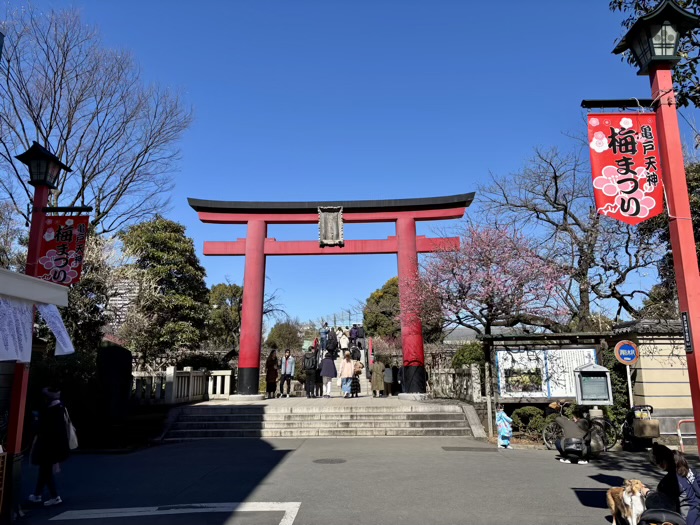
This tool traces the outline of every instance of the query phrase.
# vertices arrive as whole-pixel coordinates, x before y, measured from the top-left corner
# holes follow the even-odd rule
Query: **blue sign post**
[[[615,356],[618,361],[624,365],[630,366],[636,363],[639,357],[639,354],[637,346],[633,341],[624,340],[617,343],[615,347]]]
[[[631,379],[630,366],[635,364],[639,358],[639,353],[637,345],[634,342],[626,340],[622,340],[617,343],[615,347],[615,358],[621,363],[626,366],[630,409],[634,406],[633,392]]]

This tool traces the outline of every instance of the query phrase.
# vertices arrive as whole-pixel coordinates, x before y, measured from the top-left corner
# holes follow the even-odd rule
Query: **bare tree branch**
[[[193,116],[176,93],[154,86],[146,86],[140,79],[138,67],[130,55],[123,51],[105,49],[96,30],[85,25],[76,10],[42,12],[26,6],[8,12],[0,28],[6,35],[5,48],[0,66],[0,146],[0,198],[11,202],[17,213],[26,217],[25,203],[29,201],[31,193],[26,183],[26,168],[13,158],[29,147],[33,139],[53,151],[74,172],[62,173],[51,199],[53,204],[94,206],[92,225],[98,234],[117,231],[132,223],[149,218],[167,207],[172,184],[170,176],[175,169],[179,158],[178,141],[191,122]]]
[[[529,234],[539,240],[541,257],[555,262],[571,277],[558,292],[561,299],[573,314],[579,328],[585,328],[594,321],[592,300],[614,300],[620,310],[635,318],[639,313],[639,305],[634,298],[642,293],[630,286],[630,278],[641,270],[656,266],[662,254],[658,247],[649,239],[637,234],[634,228],[595,214],[589,167],[580,151],[562,153],[555,148],[545,149],[536,149],[533,157],[519,173],[503,177],[493,176],[489,185],[480,189],[480,194],[489,216],[513,220],[521,228],[529,228]]]

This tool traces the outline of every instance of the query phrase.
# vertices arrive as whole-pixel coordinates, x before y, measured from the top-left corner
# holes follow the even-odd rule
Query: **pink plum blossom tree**
[[[562,269],[554,263],[540,257],[531,241],[512,227],[503,225],[479,226],[467,223],[462,228],[460,234],[461,243],[458,251],[439,251],[427,257],[420,277],[414,285],[405,309],[407,316],[417,312],[426,321],[426,316],[439,315],[450,323],[470,328],[480,334],[491,334],[493,326],[515,326],[520,324],[547,328],[556,331],[564,330],[562,320],[567,313],[560,300],[558,293],[565,281]]]

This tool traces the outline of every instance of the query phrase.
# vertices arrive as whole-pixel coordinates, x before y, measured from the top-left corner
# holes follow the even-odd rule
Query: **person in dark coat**
[[[580,464],[587,464],[590,451],[590,437],[591,437],[589,424],[586,419],[581,418],[575,413],[572,420],[561,415],[555,418],[563,432],[563,437],[556,440],[555,445],[560,455],[560,461],[564,463],[572,463],[572,460]],[[573,449],[567,452],[567,448],[571,442],[570,440],[582,440],[582,448],[574,452]],[[553,402],[550,406],[554,405]]]
[[[338,357],[339,345],[336,330],[331,329],[328,334],[328,338],[326,344],[326,350],[331,352],[332,357],[335,359]]]
[[[331,394],[332,384],[333,378],[337,377],[337,370],[329,350],[326,354],[322,362],[321,371],[321,375],[323,379],[324,393],[324,398],[330,398]]]
[[[362,325],[357,326],[357,330],[356,345],[361,349],[366,349],[365,344],[365,333],[364,329]]]
[[[700,487],[681,452],[671,450],[667,447],[654,443],[652,447],[652,456],[654,464],[667,473],[659,483],[656,491],[652,490],[645,486],[642,491],[646,499],[646,509],[666,509],[680,514],[688,525],[697,525],[700,520]]]
[[[35,503],[41,503],[44,489],[48,488],[51,498],[43,502],[45,507],[61,504],[62,500],[58,494],[54,476],[54,467],[68,458],[70,452],[67,428],[65,417],[66,411],[60,399],[60,392],[56,389],[45,388],[42,392],[44,405],[39,412],[38,429],[31,455],[32,464],[39,466],[39,473],[35,493],[29,496],[29,501]]]
[[[351,346],[353,346],[356,344],[357,334],[357,326],[358,325],[354,324],[353,325],[349,332],[349,338]]]
[[[304,355],[302,363],[305,376],[305,390],[307,398],[316,398],[315,389],[315,378],[317,367],[316,356],[313,347],[309,347],[307,352]]]
[[[315,395],[318,399],[323,396],[323,379],[321,375],[321,368],[325,351],[318,347],[316,349],[316,358],[317,366],[315,374]]]
[[[384,386],[384,376],[385,366],[380,360],[375,360],[371,368],[371,384],[373,392],[373,397],[378,397],[383,390]]]
[[[392,366],[386,366],[383,373],[384,381],[384,395],[387,397],[391,397],[392,393],[393,377]]]
[[[275,350],[272,350],[269,355],[266,361],[266,390],[268,399],[274,399],[279,372],[279,363],[277,359],[277,355]]]

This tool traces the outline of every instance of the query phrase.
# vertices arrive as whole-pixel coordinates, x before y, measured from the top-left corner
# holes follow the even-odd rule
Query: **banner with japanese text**
[[[635,225],[662,213],[664,208],[664,197],[655,113],[606,113],[604,114],[589,114],[588,119],[588,138],[590,149],[594,191],[597,212],[631,225]]]
[[[42,243],[40,252],[37,277],[47,281],[68,286],[78,282],[81,274],[87,236],[89,216],[48,216],[45,220],[42,236]]]

